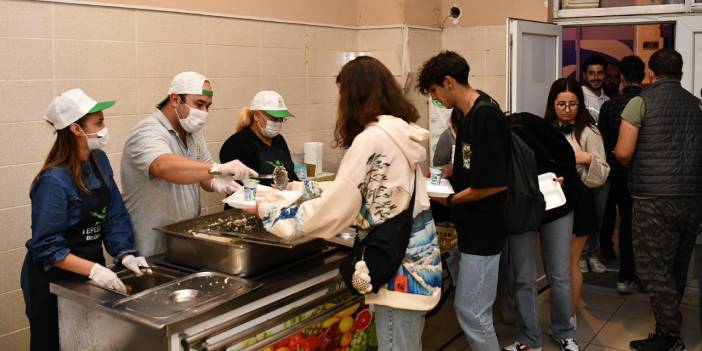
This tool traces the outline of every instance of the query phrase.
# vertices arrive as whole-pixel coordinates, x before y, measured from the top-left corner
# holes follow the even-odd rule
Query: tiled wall
[[[457,27],[449,27],[443,30],[442,37],[442,49],[455,51],[465,57],[471,67],[469,81],[472,86],[486,92],[499,102],[501,107],[505,109],[506,95],[506,25],[496,25],[494,26]]]
[[[122,145],[132,126],[153,111],[154,105],[164,96],[172,76],[183,70],[195,70],[204,73],[212,82],[215,92],[214,103],[204,132],[211,152],[216,156],[222,143],[233,131],[239,111],[259,89],[274,89],[281,93],[296,117],[284,126],[283,132],[293,152],[301,152],[303,142],[320,141],[325,143],[325,169],[335,171],[341,157],[341,151],[331,148],[336,111],[337,90],[334,78],[345,61],[360,51],[377,57],[387,65],[398,79],[401,75],[402,29],[346,29],[117,8],[29,1],[0,0],[0,93],[3,103],[0,116],[0,218],[5,232],[0,244],[0,329],[0,350],[22,350],[28,348],[28,332],[19,282],[19,272],[25,252],[24,243],[30,236],[29,186],[54,140],[52,128],[42,119],[45,108],[55,95],[70,88],[80,87],[97,100],[117,99],[117,105],[105,113],[112,136],[107,151],[116,174],[119,174]],[[409,29],[412,69],[441,48],[441,31]],[[221,210],[220,195],[203,195],[204,214]],[[426,117],[426,102],[414,94],[410,97],[416,102],[421,114]]]

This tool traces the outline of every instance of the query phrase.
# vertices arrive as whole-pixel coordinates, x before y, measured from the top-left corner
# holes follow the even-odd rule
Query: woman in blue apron
[[[143,267],[149,267],[144,257],[138,257],[134,247],[132,226],[120,193],[114,181],[112,169],[105,153],[99,149],[106,145],[109,137],[102,111],[114,105],[114,101],[97,103],[80,89],[73,89],[63,93],[51,102],[45,117],[56,130],[56,140],[42,168],[32,183],[30,194],[32,209],[32,238],[25,243],[28,251],[22,269],[21,282],[30,328],[32,350],[59,350],[59,333],[57,299],[50,291],[50,283],[61,280],[88,278],[101,287],[126,292],[126,288],[114,272],[106,268],[102,245],[115,260],[141,276]]]

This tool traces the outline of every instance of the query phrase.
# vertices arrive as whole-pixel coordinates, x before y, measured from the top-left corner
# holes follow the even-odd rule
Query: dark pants
[[[616,219],[616,209],[619,208],[620,217],[621,221],[619,229],[619,242],[620,262],[619,281],[634,281],[636,277],[633,253],[631,232],[632,228],[631,215],[632,217],[632,199],[628,190],[626,178],[611,178],[611,184],[602,229],[600,236],[600,246],[604,252],[612,252],[613,243],[612,240]]]
[[[679,306],[687,284],[687,273],[698,230],[702,221],[702,198],[668,197],[669,198],[633,199],[633,245],[638,276],[649,294],[650,303],[654,312],[657,332],[679,337],[682,320]]]

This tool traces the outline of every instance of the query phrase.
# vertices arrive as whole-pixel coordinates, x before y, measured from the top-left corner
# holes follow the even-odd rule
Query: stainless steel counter
[[[339,288],[338,263],[346,254],[335,249],[327,249],[297,262],[280,267],[240,282],[248,289],[240,294],[232,294],[200,304],[195,308],[172,310],[163,314],[135,313],[136,306],[124,308],[125,301],[133,301],[122,294],[95,286],[83,280],[66,281],[52,284],[51,291],[58,296],[61,344],[64,349],[129,350],[180,350],[186,338],[191,342],[202,341],[213,331],[221,331],[243,322],[242,315],[248,320],[266,312],[266,307],[304,291],[309,293],[319,289],[324,296],[325,285],[334,284]],[[219,285],[225,279],[241,279],[217,273]],[[179,268],[183,276],[175,280],[187,278],[190,273],[187,268]],[[181,298],[175,291],[169,291],[169,299]],[[152,259],[158,267],[158,261],[167,266],[162,260]]]

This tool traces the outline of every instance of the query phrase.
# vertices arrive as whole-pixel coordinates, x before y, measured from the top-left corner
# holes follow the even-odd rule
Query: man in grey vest
[[[629,188],[633,200],[632,227],[633,246],[637,273],[643,285],[648,292],[656,323],[656,331],[646,339],[630,342],[631,349],[648,351],[667,350],[684,350],[685,346],[680,336],[682,318],[679,307],[687,282],[687,273],[698,230],[702,221],[702,137],[702,102],[680,85],[683,64],[681,55],[673,49],[661,49],[653,54],[648,64],[654,76],[650,77],[652,84],[638,97],[632,98],[623,111],[619,137],[615,150],[615,156],[622,165],[630,165]]]

